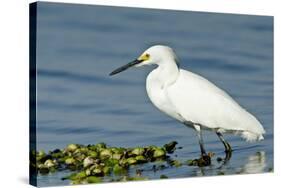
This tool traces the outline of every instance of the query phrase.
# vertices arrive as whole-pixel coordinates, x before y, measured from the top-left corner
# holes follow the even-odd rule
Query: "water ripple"
[[[38,72],[38,76],[48,77],[50,78],[65,79],[73,81],[87,83],[105,85],[135,85],[136,83],[132,81],[124,80],[120,80],[110,79],[109,75],[108,77],[95,75],[90,75],[73,73],[60,70],[45,70],[39,69]]]
[[[101,130],[95,127],[96,126],[78,127],[69,126],[67,127],[57,127],[59,126],[54,127],[40,126],[39,128],[38,126],[38,131],[44,131],[46,133],[54,133],[59,135],[70,134],[76,135],[77,134],[87,134],[91,133],[98,132]]]
[[[246,73],[258,71],[259,69],[258,67],[250,65],[251,64],[245,64],[241,65],[232,63],[228,63],[226,60],[222,60],[217,58],[213,58],[209,57],[210,58],[204,58],[199,57],[190,59],[187,60],[193,62],[194,67],[211,69],[218,70],[218,69],[226,71],[226,70],[234,72],[240,72],[238,73],[244,72],[248,72]]]

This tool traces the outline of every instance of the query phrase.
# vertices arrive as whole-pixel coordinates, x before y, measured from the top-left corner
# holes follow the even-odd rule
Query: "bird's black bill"
[[[137,59],[123,66],[118,68],[109,74],[111,76],[126,70],[129,68],[142,62],[142,60],[139,60]]]

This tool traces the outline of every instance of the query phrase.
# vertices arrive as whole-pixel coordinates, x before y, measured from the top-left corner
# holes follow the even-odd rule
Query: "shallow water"
[[[158,111],[150,102],[145,92],[145,77],[154,67],[147,67],[129,70],[115,77],[107,76],[112,70],[136,58],[143,50],[154,44],[166,44],[175,49],[180,61],[181,67],[202,75],[229,93],[244,107],[257,117],[262,123],[267,133],[264,141],[256,143],[247,143],[237,136],[229,135],[224,136],[231,144],[234,150],[233,155],[229,163],[219,168],[219,164],[215,160],[213,166],[204,168],[184,166],[177,168],[169,168],[158,172],[144,171],[143,175],[151,179],[158,179],[162,173],[170,177],[181,177],[204,176],[223,174],[257,173],[270,171],[273,167],[273,17],[204,13],[192,12],[94,6],[63,4],[39,3],[38,9],[37,42],[37,137],[37,149],[50,150],[65,147],[68,143],[92,144],[100,142],[104,142],[112,146],[131,147],[129,146],[162,145],[175,139],[183,149],[177,150],[173,157],[181,161],[198,157],[199,153],[198,141],[194,132]],[[216,156],[224,157],[224,148],[214,133],[204,132],[205,146],[208,151],[214,152]],[[38,186],[64,185],[70,182],[59,180],[68,172],[62,172],[44,176],[38,175]],[[134,168],[130,172],[134,176]]]

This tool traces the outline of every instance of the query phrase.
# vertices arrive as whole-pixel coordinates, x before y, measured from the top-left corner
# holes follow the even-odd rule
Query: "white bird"
[[[199,75],[179,68],[179,63],[173,49],[167,46],[159,45],[155,45],[146,50],[135,60],[111,72],[110,75],[113,75],[123,71],[131,67],[139,67],[145,65],[149,65],[154,64],[159,66],[149,73],[146,80],[146,87],[147,93],[152,103],[161,111],[174,118],[185,125],[196,130],[199,140],[202,159],[207,160],[207,163],[210,163],[210,159],[206,153],[204,148],[201,130],[204,129],[214,131],[218,136],[220,140],[224,145],[226,153],[231,153],[232,150],[230,144],[223,138],[222,133],[232,133],[240,135],[248,141],[255,141],[262,140],[265,133],[264,129],[260,122],[250,113],[242,107],[229,95],[224,91],[206,79]]]

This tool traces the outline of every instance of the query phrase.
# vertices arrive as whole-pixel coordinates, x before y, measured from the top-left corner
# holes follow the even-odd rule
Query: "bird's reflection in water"
[[[248,158],[248,162],[242,167],[240,171],[237,172],[240,174],[247,174],[260,173],[265,172],[267,167],[266,160],[266,153],[264,151],[260,151],[253,155],[249,156]]]

